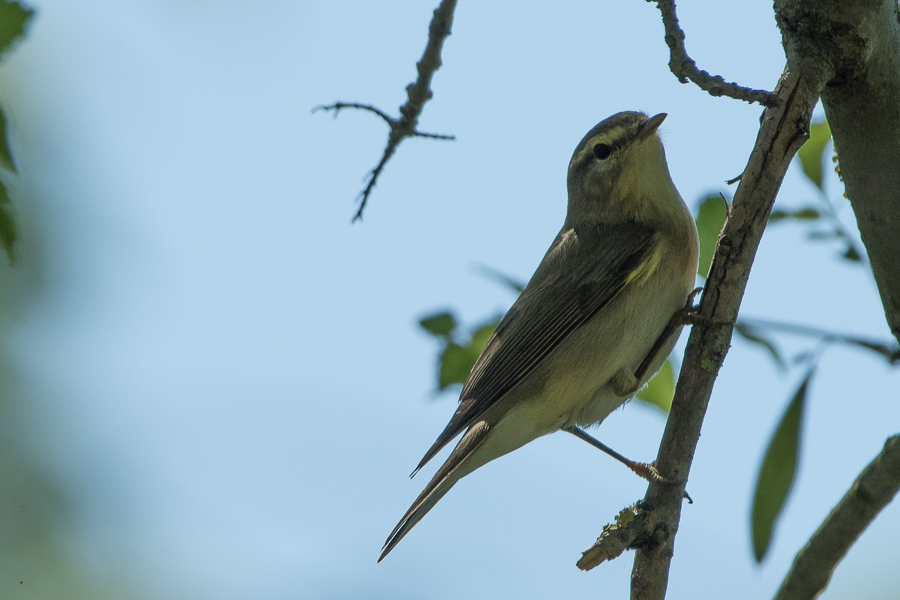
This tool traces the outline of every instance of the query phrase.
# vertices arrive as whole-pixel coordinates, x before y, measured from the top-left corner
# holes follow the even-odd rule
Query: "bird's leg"
[[[660,474],[653,463],[642,463],[630,460],[615,451],[587,433],[578,427],[572,426],[562,430],[570,433],[592,445],[628,467],[639,476],[652,483],[670,484],[671,482]],[[685,490],[684,493],[684,498],[693,503],[691,498]]]
[[[626,458],[587,433],[578,427],[574,426],[562,429],[574,435],[592,445],[628,467],[638,475],[643,478],[651,482],[662,483],[668,483],[668,481],[658,473],[657,469],[651,464],[637,462]]]
[[[663,347],[679,327],[697,322],[699,318],[698,312],[699,308],[693,304],[694,299],[703,289],[698,287],[691,292],[684,307],[677,311],[670,320],[634,374],[629,373],[623,369],[616,373],[610,382],[614,394],[620,397],[629,398],[640,389],[640,383]]]

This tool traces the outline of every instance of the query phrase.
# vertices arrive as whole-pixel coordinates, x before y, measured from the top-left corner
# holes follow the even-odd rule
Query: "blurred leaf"
[[[892,364],[900,362],[900,347],[890,345],[863,339],[845,336],[838,340],[846,343],[870,350],[885,358]]]
[[[700,202],[696,219],[700,245],[700,255],[698,267],[698,274],[704,277],[708,274],[719,236],[727,217],[727,207],[723,198],[718,195],[709,195]]]
[[[819,230],[810,231],[807,235],[808,239],[815,240],[826,240],[839,239],[844,237],[843,232],[837,229],[829,231]]]
[[[472,368],[484,349],[491,335],[499,322],[499,319],[494,319],[474,330],[469,343],[466,347],[449,341],[440,358],[438,389],[442,391],[455,384],[464,384]]]
[[[804,406],[809,382],[815,368],[811,368],[796,391],[769,444],[758,476],[751,517],[754,554],[757,562],[761,562],[769,548],[775,523],[785,503],[795,478],[798,460],[799,446]]]
[[[480,263],[477,267],[480,272],[487,277],[496,281],[509,288],[518,294],[524,290],[525,284],[499,271]]]
[[[472,357],[468,349],[460,346],[454,343],[449,343],[442,353],[440,359],[439,377],[438,388],[442,391],[451,385],[464,383],[477,357]]]
[[[819,350],[805,350],[798,353],[792,358],[791,362],[795,366],[801,365],[805,363],[811,363],[815,361],[819,355]]]
[[[797,324],[776,322],[754,319],[741,319],[735,327],[749,327],[752,333],[757,333],[761,330],[766,330],[818,338],[822,342],[833,344],[843,344],[853,346],[871,351],[886,359],[892,364],[900,361],[900,348],[894,342],[885,342],[842,334],[822,329]],[[794,363],[814,361],[818,355],[818,351],[806,350],[792,359]]]
[[[799,150],[797,154],[803,171],[806,176],[819,190],[823,190],[822,179],[822,159],[824,150],[827,143],[831,138],[831,134],[829,126],[825,120],[810,125],[810,137]]]
[[[636,398],[661,409],[667,414],[670,410],[675,391],[675,381],[674,370],[671,361],[667,359],[658,373],[649,381],[648,385],[638,392]]]
[[[28,23],[34,14],[33,10],[18,3],[7,0],[0,0],[0,60],[2,60],[4,55],[20,37],[24,35]]]
[[[8,191],[4,184],[0,180],[0,243],[7,254],[10,264],[15,264],[14,246],[17,240],[17,230],[15,221],[13,215],[13,208],[9,196]]]
[[[452,313],[445,311],[421,319],[419,323],[421,327],[433,335],[443,337],[449,337],[456,327],[456,320]]]
[[[854,246],[848,244],[846,251],[841,255],[844,259],[855,262],[862,262],[862,258],[859,254]]]
[[[786,363],[783,357],[774,342],[764,335],[759,328],[752,326],[740,321],[735,324],[735,332],[747,341],[758,345],[764,348],[770,355],[776,363],[781,370],[786,370]]]
[[[10,147],[9,141],[8,122],[2,106],[0,106],[0,165],[13,172],[17,172]]]
[[[773,210],[770,214],[769,223],[772,223],[787,219],[804,220],[815,220],[821,218],[822,214],[816,209],[811,207],[808,207],[795,211]]]
[[[490,321],[479,328],[472,334],[470,347],[474,350],[476,350],[479,356],[484,349],[490,337],[493,333],[499,323],[499,318],[495,318]]]

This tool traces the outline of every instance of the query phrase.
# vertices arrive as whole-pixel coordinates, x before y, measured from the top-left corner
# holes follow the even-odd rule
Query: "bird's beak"
[[[665,113],[661,113],[647,119],[641,124],[641,128],[636,137],[637,140],[643,140],[647,138],[655,132],[668,115]]]

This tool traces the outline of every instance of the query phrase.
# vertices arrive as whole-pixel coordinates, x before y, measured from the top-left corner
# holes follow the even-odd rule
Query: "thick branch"
[[[816,598],[826,587],[835,568],[856,540],[885,506],[890,502],[900,489],[900,435],[895,435],[887,440],[882,451],[863,471],[846,494],[799,553],[774,600],[800,600]]]
[[[456,0],[442,0],[434,14],[429,27],[429,37],[423,56],[417,64],[418,77],[416,81],[407,86],[408,101],[399,108],[400,117],[395,119],[371,105],[338,102],[327,106],[320,106],[312,109],[338,112],[343,109],[351,108],[369,111],[381,117],[390,127],[388,140],[379,163],[375,167],[367,176],[367,184],[358,197],[360,203],[353,221],[361,219],[369,197],[381,173],[401,142],[408,137],[421,137],[453,140],[454,136],[420,132],[416,128],[425,103],[432,98],[431,83],[434,74],[441,66],[441,52],[444,41],[450,34]]]
[[[735,321],[754,257],[778,189],[791,160],[807,136],[810,118],[821,88],[820,80],[801,71],[786,71],[775,91],[778,106],[765,111],[757,140],[735,195],[732,210],[719,241],[700,306],[700,314],[708,324],[695,326],[689,339],[684,362],[657,460],[658,471],[670,481],[679,481],[681,485],[650,484],[642,506],[649,511],[647,535],[639,541],[632,574],[632,599],[664,599],[670,563],[674,550],[674,537],[679,525],[682,496],[715,379],[728,350]]]
[[[775,3],[776,14],[790,62],[797,62],[810,58],[829,65],[835,71],[822,94],[822,101],[834,139],[842,176],[876,280],[891,332],[900,342],[900,211],[900,67],[900,14],[896,0],[844,0],[840,2],[812,2],[797,0],[780,0]]]
[[[646,0],[650,2],[655,1],[661,13],[665,29],[665,40],[670,50],[670,69],[682,83],[693,82],[712,96],[726,96],[751,103],[757,102],[765,106],[773,106],[777,99],[776,95],[767,91],[750,89],[737,84],[727,82],[720,76],[712,76],[706,71],[699,69],[694,61],[688,56],[684,47],[685,35],[678,23],[673,0]]]

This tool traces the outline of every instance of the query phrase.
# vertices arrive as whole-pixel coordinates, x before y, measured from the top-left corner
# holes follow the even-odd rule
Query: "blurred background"
[[[627,598],[632,554],[583,574],[573,563],[620,509],[642,497],[647,484],[573,436],[551,435],[479,470],[456,486],[381,565],[374,563],[385,537],[434,471],[406,477],[455,410],[455,393],[436,394],[437,342],[417,325],[419,318],[446,308],[473,325],[507,309],[515,295],[478,271],[481,264],[526,281],[561,226],[566,207],[565,172],[573,148],[591,126],[621,109],[670,114],[661,130],[674,180],[691,209],[708,193],[734,193],[724,182],[743,171],[763,109],[681,85],[670,72],[659,12],[647,2],[460,3],[420,129],[457,136],[456,141],[404,141],[380,179],[362,221],[351,225],[356,196],[383,149],[387,128],[371,113],[311,114],[312,107],[340,100],[371,103],[392,114],[405,101],[437,2],[85,0],[80,2],[31,1],[36,13],[27,36],[0,66],[0,101],[6,111],[18,173],[3,172],[20,229],[16,266],[0,265],[0,598],[276,599]],[[757,566],[751,550],[749,516],[755,478],[768,441],[804,371],[797,367],[780,370],[765,352],[736,338],[715,388],[688,487],[696,503],[684,508],[668,597],[762,598],[773,595],[794,555],[900,423],[898,373],[877,357],[843,345],[825,348],[810,387],[802,433],[798,476],[765,561]],[[788,221],[768,228],[742,307],[742,316],[786,321],[891,341],[874,282],[864,265],[841,259],[842,241],[810,241],[808,227]],[[752,88],[774,88],[785,62],[771,5],[727,0],[678,6],[688,50],[700,67]],[[900,508],[895,501],[879,516],[841,564],[823,598],[897,598],[900,576],[896,566]],[[607,419],[596,435],[628,457],[654,459],[666,416],[649,405],[633,402]],[[775,206],[790,211],[817,202],[819,192],[794,165]],[[854,219],[835,174],[826,168],[825,191],[853,236]],[[808,338],[772,336],[788,359],[818,346]]]

